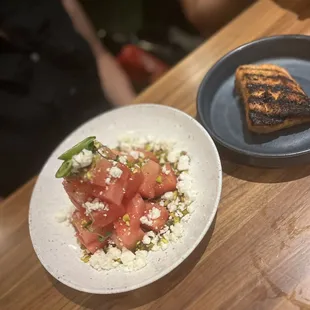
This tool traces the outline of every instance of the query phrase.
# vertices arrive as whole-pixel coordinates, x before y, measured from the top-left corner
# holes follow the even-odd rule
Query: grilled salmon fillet
[[[236,89],[244,103],[247,123],[249,130],[258,133],[269,133],[300,124],[310,122],[310,100],[301,87],[288,72],[282,67],[270,64],[264,64],[260,65],[242,65],[237,68],[235,76],[235,83]]]

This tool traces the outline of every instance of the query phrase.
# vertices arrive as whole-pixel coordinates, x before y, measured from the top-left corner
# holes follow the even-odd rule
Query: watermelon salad
[[[58,222],[65,221],[74,227],[76,237],[83,252],[81,260],[98,270],[106,270],[121,267],[128,271],[137,270],[145,266],[147,262],[148,251],[166,250],[171,242],[177,242],[183,235],[184,224],[189,220],[190,214],[194,211],[192,203],[195,195],[192,190],[192,179],[190,175],[191,160],[188,154],[175,148],[174,143],[157,141],[152,138],[139,139],[127,137],[120,140],[118,146],[114,148],[109,148],[96,140],[96,137],[88,137],[58,157],[63,162],[56,174],[57,178],[63,179],[63,187],[74,207],[68,216],[58,216]]]

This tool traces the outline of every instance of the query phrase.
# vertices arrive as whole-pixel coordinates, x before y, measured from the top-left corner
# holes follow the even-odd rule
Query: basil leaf
[[[103,235],[98,235],[98,238],[99,242],[103,243],[104,242],[113,234],[111,232],[107,232],[104,237]]]

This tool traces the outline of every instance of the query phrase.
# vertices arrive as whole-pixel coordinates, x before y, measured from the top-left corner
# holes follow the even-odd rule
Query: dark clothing
[[[51,152],[61,141],[68,134],[83,122],[109,108],[108,104],[103,95],[97,74],[95,60],[87,44],[74,30],[69,17],[64,10],[59,0],[0,0],[0,30],[6,35],[6,39],[0,39],[0,142],[1,166],[0,189],[0,196],[5,196],[37,173],[40,169]]]

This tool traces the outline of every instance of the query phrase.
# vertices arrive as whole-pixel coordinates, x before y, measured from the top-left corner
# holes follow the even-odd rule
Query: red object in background
[[[152,83],[162,76],[170,67],[162,61],[140,48],[134,45],[125,45],[117,56],[117,59],[129,76],[133,81],[141,83],[145,83],[146,80],[148,83]]]

